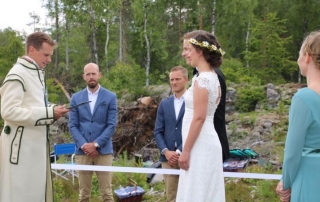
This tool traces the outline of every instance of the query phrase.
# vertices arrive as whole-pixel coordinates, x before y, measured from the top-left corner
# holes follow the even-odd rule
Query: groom
[[[156,143],[161,153],[160,160],[162,163],[162,168],[167,169],[179,169],[178,163],[179,155],[182,150],[182,133],[181,135],[182,124],[185,108],[184,99],[184,95],[186,91],[186,87],[188,82],[188,72],[186,68],[180,66],[176,66],[171,69],[169,77],[170,77],[170,83],[172,90],[174,94],[166,99],[162,100],[158,108],[156,122],[154,132]],[[166,196],[167,196],[167,202],[175,202],[179,178],[179,175],[164,175]]]

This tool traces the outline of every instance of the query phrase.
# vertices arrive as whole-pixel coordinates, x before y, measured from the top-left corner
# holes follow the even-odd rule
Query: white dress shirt
[[[92,93],[87,86],[88,97],[89,101],[91,101],[89,104],[91,112],[92,115],[94,110],[94,109],[97,99],[100,88],[100,84],[99,87],[96,92]]]

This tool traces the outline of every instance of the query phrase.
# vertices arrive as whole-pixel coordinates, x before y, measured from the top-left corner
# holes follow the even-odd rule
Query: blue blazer
[[[93,114],[91,114],[90,108],[89,104],[82,105],[74,108],[69,112],[69,129],[71,133],[73,139],[76,145],[76,154],[85,155],[81,148],[85,143],[96,142],[100,145],[98,151],[101,154],[112,154],[113,152],[112,137],[115,133],[117,120],[117,103],[116,94],[100,86],[96,103],[94,109]],[[72,95],[70,105],[74,105],[83,102],[88,101],[88,95],[87,88],[86,88]]]
[[[179,113],[178,119],[176,119],[174,105],[174,97],[173,95],[161,101],[158,108],[156,122],[154,132],[155,140],[158,147],[161,153],[163,149],[167,148],[171,151],[174,151],[175,147],[175,142],[178,150],[182,151],[182,135],[181,133],[183,116],[185,111],[185,104],[184,102]],[[166,162],[167,160],[164,155],[161,154],[159,160],[162,162]]]

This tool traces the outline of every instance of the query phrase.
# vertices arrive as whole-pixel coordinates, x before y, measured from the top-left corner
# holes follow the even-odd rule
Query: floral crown
[[[225,50],[224,52],[221,48],[216,48],[218,47],[213,44],[211,45],[206,41],[204,41],[200,42],[193,38],[191,38],[190,40],[189,38],[189,43],[202,47],[209,49],[209,51],[214,51],[222,56],[225,54]]]

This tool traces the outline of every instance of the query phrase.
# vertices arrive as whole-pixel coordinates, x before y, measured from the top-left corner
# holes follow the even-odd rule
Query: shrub
[[[128,94],[134,96],[127,99],[135,100],[141,96],[146,94],[146,91],[144,89],[146,75],[145,77],[145,71],[137,65],[131,65],[123,63],[119,63],[111,69],[112,70],[108,73],[107,77],[102,77],[100,81],[101,85],[116,93],[118,98],[124,98]]]
[[[245,86],[237,90],[237,93],[235,101],[235,109],[239,111],[240,112],[247,112],[254,111],[255,109],[256,104],[260,101],[262,101],[266,99],[264,89],[261,87],[253,87],[249,88],[248,86]]]
[[[234,59],[230,58],[232,59],[225,59],[223,63],[220,68],[221,68],[221,70],[225,76],[227,82],[241,83],[240,82],[241,78],[242,78],[246,71],[242,64],[239,60]]]

